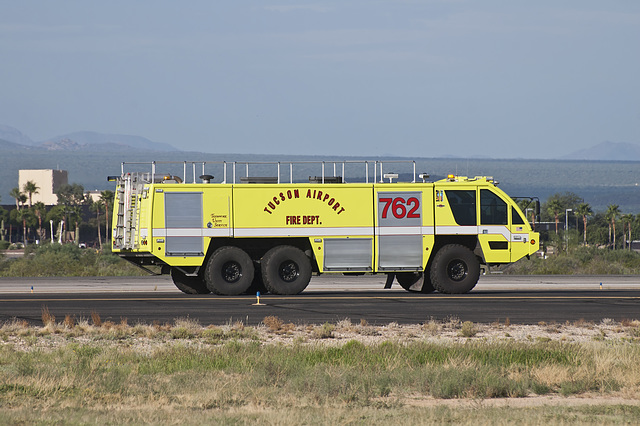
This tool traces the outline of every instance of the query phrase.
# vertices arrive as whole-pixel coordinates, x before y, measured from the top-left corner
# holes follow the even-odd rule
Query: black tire
[[[225,246],[215,250],[209,259],[205,272],[205,282],[208,289],[213,293],[221,295],[238,295],[246,292],[252,283],[254,275],[254,269],[253,262],[247,253],[239,248],[231,246]]]
[[[402,288],[410,292],[416,292],[428,294],[434,292],[435,290],[428,276],[421,272],[420,273],[408,272],[404,272],[402,273],[396,273],[396,279]],[[410,288],[415,284],[420,282],[418,281],[423,281],[421,290],[415,290]]]
[[[451,244],[443,247],[437,252],[433,260],[430,273],[431,281],[435,289],[440,293],[455,294],[459,294],[466,293],[473,289],[477,283],[480,272],[480,267],[479,262],[473,252],[466,247],[461,245]]]
[[[209,294],[210,292],[205,283],[203,279],[199,276],[188,276],[183,272],[176,268],[171,268],[170,274],[175,286],[184,293],[189,294]]]
[[[268,251],[263,258],[261,263],[262,277],[265,286],[268,291],[274,294],[283,295],[292,295],[300,293],[308,286],[312,273],[311,264],[310,260],[303,251],[293,246],[277,246]]]

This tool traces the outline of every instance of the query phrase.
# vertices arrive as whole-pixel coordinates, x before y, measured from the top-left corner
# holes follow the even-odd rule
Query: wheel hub
[[[461,260],[457,259],[449,263],[447,269],[447,273],[450,279],[458,282],[463,280],[467,277],[468,273],[468,268],[465,262]]]
[[[222,268],[221,274],[223,279],[227,282],[232,283],[239,281],[242,276],[242,270],[240,264],[234,261],[230,261],[225,263]]]
[[[282,263],[279,268],[279,275],[282,280],[286,282],[293,282],[298,278],[299,274],[299,267],[296,262],[292,261],[293,260],[289,260]]]

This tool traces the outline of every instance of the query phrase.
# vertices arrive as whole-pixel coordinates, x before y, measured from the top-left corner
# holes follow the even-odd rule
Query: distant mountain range
[[[116,150],[139,151],[159,151],[163,152],[178,151],[175,147],[167,144],[155,142],[143,137],[130,135],[108,134],[86,131],[76,132],[57,136],[36,142],[16,128],[0,124],[0,149],[7,150],[37,150],[60,151],[89,151],[108,152]]]
[[[605,141],[592,147],[579,150],[560,158],[567,160],[587,160],[596,161],[600,160],[605,161],[640,161],[640,145],[636,144]]]
[[[180,151],[169,144],[155,142],[141,136],[114,134],[106,134],[88,131],[80,131],[57,136],[36,142],[16,128],[0,124],[0,150],[20,151],[25,150],[68,151],[117,152],[139,152],[148,151],[163,152]],[[565,160],[614,161],[640,161],[640,145],[631,143],[606,141],[599,144],[567,154],[556,159]],[[443,158],[454,159],[460,157],[454,156],[444,156]]]

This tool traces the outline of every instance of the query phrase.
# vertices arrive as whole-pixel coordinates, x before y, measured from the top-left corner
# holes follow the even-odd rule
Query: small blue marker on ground
[[[259,290],[256,294],[257,300],[257,302],[252,305],[256,306],[254,305],[258,305],[260,306],[265,304],[260,303],[260,294]]]

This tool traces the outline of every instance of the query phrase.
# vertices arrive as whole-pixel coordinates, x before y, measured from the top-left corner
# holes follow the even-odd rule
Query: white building
[[[38,192],[32,195],[32,203],[41,202],[47,205],[57,205],[58,201],[55,192],[61,185],[68,184],[68,174],[66,170],[38,169],[32,170],[19,170],[19,190],[24,193],[24,185],[29,181],[33,181],[38,188]]]

